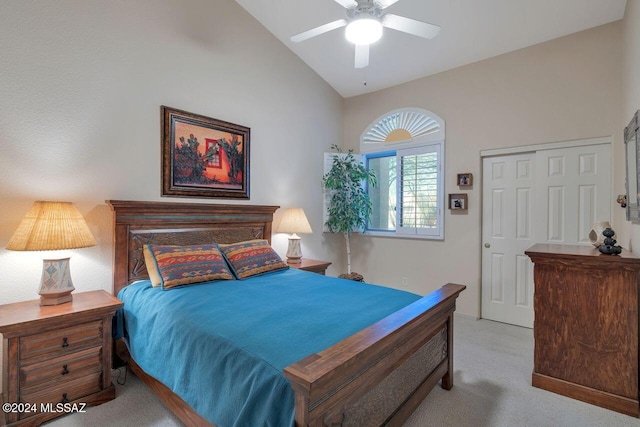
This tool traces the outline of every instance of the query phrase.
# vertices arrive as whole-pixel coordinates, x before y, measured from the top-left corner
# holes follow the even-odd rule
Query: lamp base
[[[57,305],[68,302],[71,302],[73,298],[71,292],[69,292],[64,295],[57,296],[54,294],[40,295],[40,306],[46,306]]]
[[[43,269],[39,292],[40,296],[40,305],[56,305],[72,301],[71,292],[75,289],[71,280],[69,268],[69,258],[55,260],[47,259],[43,260]]]
[[[286,254],[287,258],[287,263],[292,263],[294,264],[301,263],[302,254],[301,250],[300,239],[301,238],[294,233],[289,239],[288,249]]]

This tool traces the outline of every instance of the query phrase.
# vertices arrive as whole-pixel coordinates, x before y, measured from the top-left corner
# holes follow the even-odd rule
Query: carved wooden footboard
[[[456,298],[465,287],[461,285],[447,284],[442,288],[324,351],[310,356],[285,368],[285,376],[290,379],[296,395],[295,410],[296,426],[356,426],[401,425],[441,378],[443,388],[450,389],[453,384],[453,316]]]
[[[284,375],[290,380],[295,393],[295,423],[300,426],[354,426],[399,425],[406,419],[441,379],[443,388],[450,389],[453,384],[453,315],[456,299],[465,286],[448,283],[440,289],[331,347],[285,368]],[[142,245],[146,243],[179,244],[200,244],[214,241],[226,243],[254,238],[270,239],[272,221],[276,206],[227,205],[180,203],[108,201],[114,213],[114,294],[135,280],[148,278],[142,255]],[[164,385],[145,372],[130,359],[130,366],[154,391],[174,414],[189,426],[209,425],[193,409]],[[128,361],[126,346],[120,341],[119,354]]]

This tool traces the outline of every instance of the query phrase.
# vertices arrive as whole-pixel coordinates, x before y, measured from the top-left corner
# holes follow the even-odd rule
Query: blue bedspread
[[[152,288],[149,281],[138,282],[124,288],[118,296],[124,303],[124,324],[131,354],[140,367],[146,372],[166,385],[206,419],[220,427],[235,426],[293,426],[294,408],[294,395],[289,383],[282,373],[285,367],[313,353],[319,352],[420,298],[416,295],[388,288],[328,277],[294,269],[290,269],[243,280],[220,281],[166,290]]]

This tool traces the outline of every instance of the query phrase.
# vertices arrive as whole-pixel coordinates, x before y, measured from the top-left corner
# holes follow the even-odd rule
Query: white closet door
[[[533,326],[533,276],[532,263],[523,252],[534,244],[535,153],[483,158],[483,237],[482,260],[482,318],[528,327]]]
[[[594,222],[610,220],[611,208],[611,164],[610,143],[575,147],[541,150],[532,153],[487,157],[483,158],[483,212],[482,285],[482,318],[533,328],[533,265],[523,252],[536,243],[563,244],[590,244],[588,234]]]

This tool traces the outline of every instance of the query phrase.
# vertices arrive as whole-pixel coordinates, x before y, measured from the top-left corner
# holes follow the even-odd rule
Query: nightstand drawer
[[[101,390],[102,386],[100,373],[96,373],[62,384],[57,384],[40,392],[30,393],[21,393],[20,398],[20,402],[27,403],[31,405],[36,404],[39,409],[41,403],[51,403],[55,405],[59,403],[65,403],[80,399],[81,403],[83,397],[88,396]],[[34,414],[32,413],[19,414],[21,419]]]
[[[81,377],[96,373],[102,372],[102,347],[95,347],[90,349],[59,357],[54,359],[28,365],[20,368],[20,389],[22,393],[31,394],[43,389],[65,382],[69,382]],[[48,383],[52,380],[53,384]]]
[[[20,338],[20,360],[43,358],[49,360],[54,357],[75,352],[87,348],[102,345],[102,321],[95,321],[74,326],[23,337]]]

